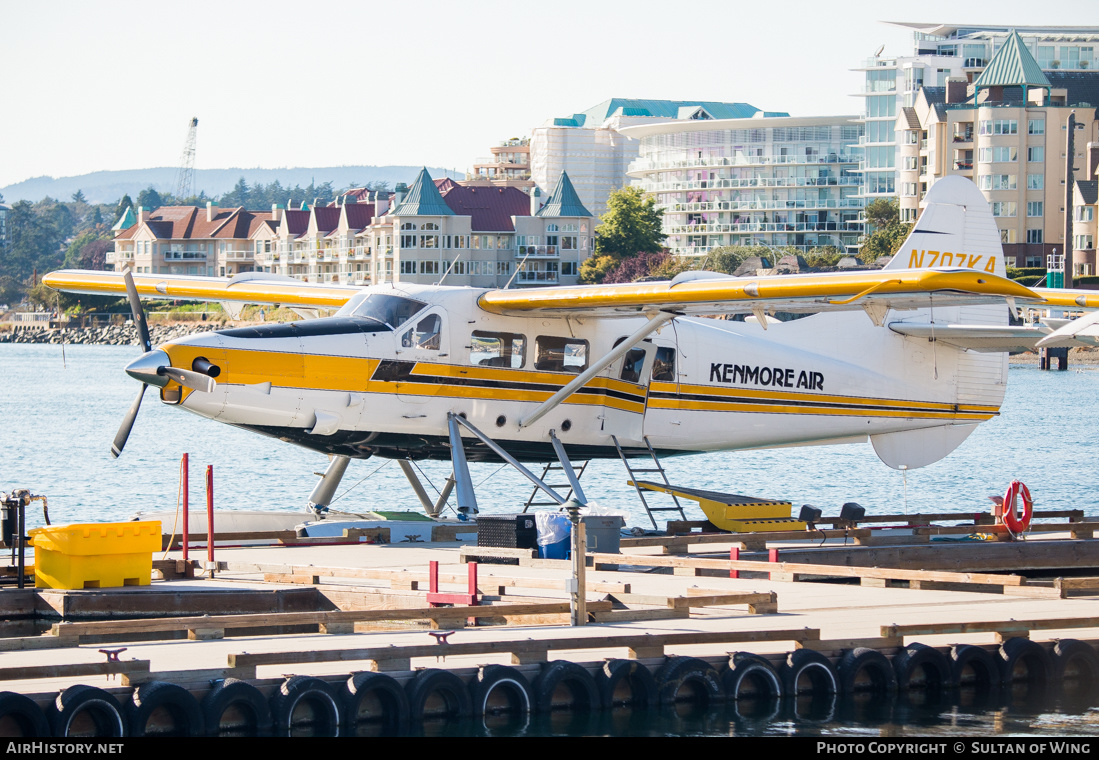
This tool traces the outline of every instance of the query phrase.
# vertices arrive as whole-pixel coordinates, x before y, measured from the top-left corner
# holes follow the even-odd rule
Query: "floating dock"
[[[929,695],[960,687],[986,691],[1070,689],[1090,700],[1099,684],[1099,545],[1091,536],[1098,522],[1075,512],[1039,513],[1025,541],[1009,541],[982,515],[934,515],[867,519],[854,527],[823,520],[818,529],[740,534],[709,532],[705,523],[671,523],[675,535],[622,538],[620,554],[589,554],[585,596],[587,625],[569,626],[568,561],[540,559],[533,550],[480,547],[444,530],[425,543],[388,543],[373,529],[308,542],[282,534],[268,536],[269,546],[217,547],[214,577],[202,577],[203,563],[184,562],[176,550],[155,563],[152,584],[114,589],[0,589],[0,721],[27,736],[250,735],[364,735],[444,732],[453,722],[506,720],[517,726],[537,715],[602,715],[674,704],[907,693]],[[472,593],[476,605],[432,606],[431,595]]]

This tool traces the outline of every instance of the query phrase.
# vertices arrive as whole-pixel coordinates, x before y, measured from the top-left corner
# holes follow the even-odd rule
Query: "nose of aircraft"
[[[159,371],[163,368],[171,366],[170,358],[166,352],[158,348],[147,352],[125,367],[125,372],[133,378],[141,382],[158,387],[164,387],[170,379]]]

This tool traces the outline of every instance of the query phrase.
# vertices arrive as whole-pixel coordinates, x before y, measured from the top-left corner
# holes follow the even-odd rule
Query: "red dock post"
[[[183,514],[182,537],[182,557],[185,564],[189,558],[189,454],[185,452],[182,456],[182,507]]]
[[[739,560],[739,554],[740,550],[739,547],[732,547],[730,550],[730,561],[735,561]],[[730,569],[729,577],[735,579],[739,579],[739,571],[735,569]]]
[[[207,569],[211,577],[213,577],[215,565],[214,546],[214,526],[213,493],[213,466],[208,464],[206,472],[207,518]]]

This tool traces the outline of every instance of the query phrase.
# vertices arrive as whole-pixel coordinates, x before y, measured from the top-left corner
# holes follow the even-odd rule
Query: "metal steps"
[[[654,467],[639,468],[631,467],[628,457],[615,436],[611,435],[612,439],[621,460],[630,476],[630,481],[633,485],[641,502],[649,517],[654,529],[659,529],[653,513],[677,512],[680,518],[685,521],[686,517],[682,507],[676,495],[671,491],[672,487],[667,477],[665,470],[660,463],[647,437],[642,437],[654,465]],[[641,479],[637,477],[637,473],[659,473],[662,480],[669,490],[668,493],[675,505],[674,507],[650,507],[642,488],[636,484]],[[650,495],[657,492],[649,491]]]
[[[551,472],[563,473],[565,469],[560,463],[551,461],[545,465],[541,478],[545,482],[554,490],[566,494],[565,499],[567,500],[573,497],[574,493],[571,483],[548,483],[547,478]],[[526,512],[533,507],[544,507],[556,509],[561,506],[555,501],[536,501],[540,496],[544,498],[546,494],[539,488],[535,487],[531,495],[525,503],[522,512]],[[590,461],[584,461],[574,468],[577,479],[581,477]]]

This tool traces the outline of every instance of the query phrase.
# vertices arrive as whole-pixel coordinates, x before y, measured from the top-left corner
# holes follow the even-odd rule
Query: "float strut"
[[[346,456],[334,456],[326,469],[324,474],[314,488],[309,498],[309,509],[319,515],[328,511],[328,506],[331,502],[346,470],[350,458]]]
[[[458,509],[461,514],[475,514],[479,511],[464,451],[464,447],[458,427],[459,420],[464,423],[466,422],[453,413],[448,413],[448,426],[453,468],[453,476],[457,493]]]

